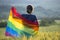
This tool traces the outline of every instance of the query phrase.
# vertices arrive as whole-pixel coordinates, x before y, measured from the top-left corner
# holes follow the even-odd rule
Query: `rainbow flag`
[[[30,35],[34,35],[38,33],[38,27],[39,29],[38,24],[38,22],[34,22],[30,21],[25,18],[19,13],[17,12],[15,7],[12,7],[10,10],[10,14],[8,19],[7,24],[5,35],[8,36],[20,37],[20,36],[25,34]]]

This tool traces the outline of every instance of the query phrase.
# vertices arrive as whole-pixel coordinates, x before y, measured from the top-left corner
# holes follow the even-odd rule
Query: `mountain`
[[[9,15],[10,9],[12,6],[8,5],[9,6],[4,5],[0,5],[0,19],[7,19]],[[18,6],[14,6],[16,7],[18,12],[21,13],[23,13],[25,9],[25,8],[21,6],[20,7]]]
[[[0,8],[0,19],[5,19],[9,17],[7,17],[9,14],[10,6],[6,6],[5,4],[5,6],[1,5]]]
[[[36,6],[38,7],[35,7],[33,13],[32,14],[36,15],[38,19],[45,18],[45,17],[52,18],[56,18],[60,19],[60,9],[55,10],[47,9],[44,8],[40,6]],[[9,13],[11,6],[9,4],[8,6],[4,5],[0,5],[0,19],[7,19],[9,15]],[[22,6],[15,6],[18,12],[22,14],[25,13],[26,13],[26,7]]]
[[[42,18],[46,17],[51,18],[59,18],[60,20],[60,10],[57,10],[45,9],[42,7],[39,6],[35,7],[35,14],[39,14],[37,16],[41,18],[42,16]]]

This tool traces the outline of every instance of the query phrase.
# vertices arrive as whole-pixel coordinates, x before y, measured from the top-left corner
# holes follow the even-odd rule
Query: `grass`
[[[40,27],[39,31],[42,32],[60,32],[60,25],[52,25],[50,26],[44,27]]]
[[[42,28],[40,25],[39,32],[39,33],[33,37],[31,36],[28,40],[60,40],[60,20],[56,20],[56,24],[55,25],[45,26],[47,27],[43,26]],[[24,36],[20,38],[16,38],[8,37],[8,38],[4,35],[5,31],[5,28],[0,28],[0,40],[27,40],[27,37],[25,36]]]

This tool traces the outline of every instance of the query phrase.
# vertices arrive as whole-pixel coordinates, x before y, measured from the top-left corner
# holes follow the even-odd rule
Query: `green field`
[[[39,34],[34,37],[31,36],[29,39],[30,40],[60,40],[60,20],[56,20],[56,24],[48,26],[40,26],[39,30]],[[21,38],[10,38],[12,37],[7,38],[4,34],[5,32],[5,28],[0,28],[0,40],[27,40],[27,38],[28,37],[24,36]]]

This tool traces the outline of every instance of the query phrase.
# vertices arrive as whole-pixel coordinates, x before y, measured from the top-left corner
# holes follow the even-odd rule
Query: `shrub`
[[[55,24],[55,20],[53,19],[52,19],[45,18],[40,21],[40,26],[48,26],[54,24]]]
[[[0,22],[0,27],[6,27],[7,23],[8,22]]]

